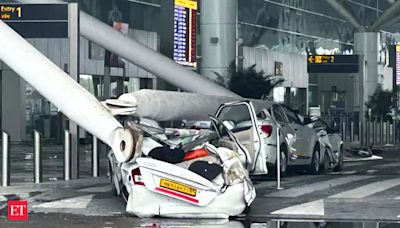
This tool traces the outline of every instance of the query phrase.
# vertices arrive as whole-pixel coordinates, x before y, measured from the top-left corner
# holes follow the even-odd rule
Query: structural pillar
[[[237,4],[237,0],[202,0],[200,3],[201,14],[200,19],[201,43],[201,74],[209,78],[214,79],[216,78],[214,71],[220,74],[224,74],[230,62],[235,61],[236,55],[236,24]]]
[[[353,86],[354,91],[353,110],[355,111],[359,111],[359,119],[361,123],[361,133],[364,137],[360,139],[361,146],[366,146],[365,138],[366,134],[365,119],[366,106],[365,104],[373,94],[377,87],[378,83],[378,48],[379,38],[378,33],[372,32],[363,32],[359,33],[355,33],[354,42],[355,40],[355,54],[359,54],[359,74],[354,77]]]
[[[69,58],[70,68],[69,72],[71,77],[76,81],[79,82],[79,41],[80,37],[79,32],[79,12],[78,3],[70,3],[68,8],[69,36],[69,40],[70,56]],[[71,175],[71,179],[75,179],[79,178],[79,129],[78,125],[74,122],[70,120],[69,122],[70,142],[70,163],[71,167],[70,169]]]

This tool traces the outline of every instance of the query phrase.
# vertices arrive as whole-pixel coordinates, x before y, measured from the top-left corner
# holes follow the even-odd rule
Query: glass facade
[[[291,53],[310,54],[352,54],[354,51],[354,33],[357,32],[355,28],[343,19],[331,7],[327,7],[327,3],[321,4],[321,0],[239,0],[239,13],[238,17],[239,35],[242,45],[251,47],[264,46],[272,50]],[[373,24],[378,16],[390,5],[387,1],[370,0],[366,1],[360,0],[355,1],[349,0],[346,3],[353,11],[360,20],[362,24],[367,25]],[[386,47],[390,44],[400,41],[400,36],[397,34],[381,31],[381,36],[382,48]]]

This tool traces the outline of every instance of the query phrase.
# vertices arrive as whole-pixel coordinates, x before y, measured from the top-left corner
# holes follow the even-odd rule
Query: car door
[[[260,136],[260,132],[258,128],[256,113],[255,113],[253,105],[250,101],[243,101],[239,102],[233,102],[227,103],[221,106],[216,113],[216,117],[232,132],[235,137],[246,149],[250,155],[249,164],[248,168],[250,172],[257,172],[255,173],[263,172],[267,173],[265,158],[265,151],[262,150],[262,139]],[[219,130],[221,135],[225,134],[221,133],[222,129],[216,129]]]
[[[285,138],[280,138],[280,142],[286,141],[289,151],[289,157],[291,157],[296,152],[296,148],[292,145],[296,140],[296,133],[292,126],[289,123],[281,107],[281,105],[275,104],[272,107],[272,114],[276,122],[279,124],[282,135]],[[289,137],[293,138],[291,139],[293,140],[289,140]]]
[[[313,143],[313,138],[311,137],[315,136],[315,131],[312,129],[303,125],[302,123],[295,112],[289,108],[285,106],[282,106],[284,112],[286,116],[288,121],[288,125],[295,131],[296,139],[296,140],[292,146],[296,149],[295,154],[300,163],[304,163],[301,161],[304,160],[307,164],[309,159],[311,159],[313,150],[312,152],[313,145],[309,145]]]

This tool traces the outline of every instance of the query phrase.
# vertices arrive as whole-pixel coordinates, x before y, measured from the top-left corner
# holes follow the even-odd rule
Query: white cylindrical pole
[[[41,154],[42,150],[41,139],[41,134],[36,130],[34,130],[34,182],[37,183],[41,183],[42,181],[42,158]]]
[[[279,127],[277,127],[276,140],[276,144],[277,152],[276,156],[277,162],[276,168],[277,176],[277,189],[281,189],[281,179],[280,181],[281,176],[280,169],[281,171],[280,162],[281,158],[280,157],[280,131]]]
[[[92,171],[93,177],[98,177],[99,175],[99,162],[98,145],[98,141],[96,137],[94,136],[93,135],[92,150]]]
[[[9,135],[5,132],[3,130],[2,135],[2,186],[5,187],[10,185],[10,158],[9,147],[10,145],[9,140],[10,142]]]
[[[123,162],[130,158],[134,148],[132,135],[127,129],[123,129],[122,125],[112,116],[92,94],[82,87],[67,74],[35,48],[22,37],[1,20],[0,23],[0,42],[2,45],[0,52],[0,60],[5,63],[53,104],[57,106],[67,117],[89,132],[97,137],[111,147],[118,161]]]
[[[71,149],[70,140],[70,134],[68,130],[65,130],[64,133],[64,180],[70,180],[71,169],[70,156]]]

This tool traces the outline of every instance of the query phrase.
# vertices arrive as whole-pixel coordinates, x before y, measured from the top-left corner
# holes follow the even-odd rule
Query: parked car
[[[325,157],[326,157],[324,165],[324,169],[332,169],[336,172],[341,171],[343,167],[344,151],[343,146],[343,142],[339,134],[339,130],[334,128],[333,123],[328,125],[328,122],[324,120],[319,117],[307,117],[303,120],[309,127],[314,129],[317,133],[322,148],[325,153]]]
[[[238,139],[240,143],[244,145],[255,162],[250,172],[252,174],[266,174],[261,170],[269,170],[273,172],[276,170],[277,146],[277,129],[280,129],[279,139],[280,157],[280,171],[282,175],[286,174],[288,166],[306,166],[308,170],[311,174],[319,174],[322,170],[325,159],[324,153],[321,153],[322,146],[315,130],[311,129],[301,121],[295,112],[286,106],[275,103],[271,103],[260,105],[258,104],[254,106],[251,101],[242,101],[240,102],[233,102],[222,105],[217,112],[216,116],[222,121],[227,124]],[[263,169],[264,164],[268,167]]]

